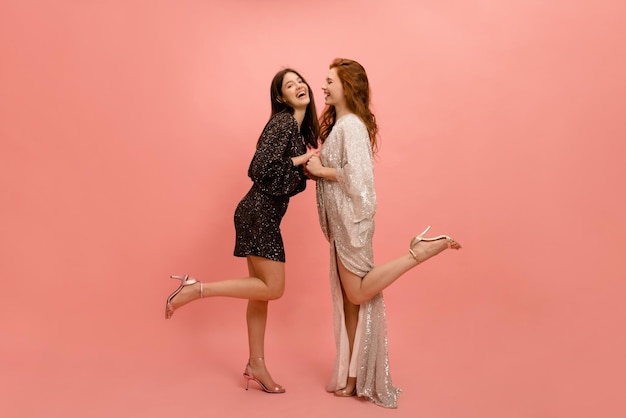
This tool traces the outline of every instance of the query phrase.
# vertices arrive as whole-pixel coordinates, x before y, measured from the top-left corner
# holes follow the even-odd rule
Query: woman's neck
[[[295,109],[293,115],[293,116],[296,120],[298,124],[299,129],[300,128],[304,119],[306,113],[306,109],[303,110]]]
[[[336,120],[337,120],[346,115],[353,113],[353,112],[348,109],[347,106],[343,105],[339,105],[341,106],[335,106],[335,108]]]

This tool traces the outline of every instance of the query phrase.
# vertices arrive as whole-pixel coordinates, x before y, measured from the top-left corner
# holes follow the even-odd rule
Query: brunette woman
[[[297,71],[288,68],[278,72],[272,80],[270,92],[271,106],[271,116],[260,136],[248,172],[253,183],[251,188],[237,206],[234,217],[236,236],[234,256],[247,258],[248,277],[212,282],[202,282],[188,276],[171,276],[181,281],[180,285],[166,300],[165,318],[170,318],[176,309],[196,299],[218,296],[248,299],[246,318],[247,322],[249,347],[249,358],[243,373],[247,389],[250,380],[254,381],[267,393],[282,393],[286,390],[273,380],[265,364],[264,338],[265,334],[269,301],[277,299],[283,295],[285,284],[285,252],[280,230],[281,221],[286,212],[291,197],[305,190],[307,178],[302,167],[316,152],[319,127],[313,96],[307,83]]]

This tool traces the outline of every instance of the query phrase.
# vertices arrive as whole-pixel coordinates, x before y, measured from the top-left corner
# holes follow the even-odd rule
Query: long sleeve
[[[376,209],[376,197],[374,179],[373,157],[368,133],[362,122],[355,117],[346,119],[342,125],[340,134],[343,138],[343,146],[341,158],[342,166],[336,168],[337,180],[341,187],[353,202],[354,214],[353,222],[359,222],[373,217]]]
[[[248,171],[248,175],[263,193],[274,196],[292,196],[304,190],[306,186],[306,178],[301,167],[295,166],[290,158],[306,153],[306,147],[299,137],[298,126],[294,118],[286,113],[280,113],[273,117],[267,124],[264,129]]]
[[[335,168],[337,181],[317,180],[318,213],[321,227],[330,244],[330,279],[333,308],[334,331],[337,353],[334,370],[327,390],[332,391],[345,387],[348,376],[356,376],[357,394],[381,406],[395,408],[400,390],[392,384],[388,358],[386,316],[382,292],[360,306],[359,315],[353,346],[350,347],[345,321],[343,292],[337,266],[339,261],[351,272],[363,278],[375,266],[372,244],[376,203],[372,152],[367,129],[361,120],[355,115],[345,115],[337,121],[322,147],[320,157],[324,166]]]

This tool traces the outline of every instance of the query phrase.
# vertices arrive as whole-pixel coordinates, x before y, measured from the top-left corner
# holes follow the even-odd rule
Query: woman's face
[[[303,110],[307,107],[310,102],[309,89],[306,83],[296,74],[292,72],[288,72],[284,75],[281,90],[282,97],[281,95],[282,100],[293,108]]]
[[[340,106],[345,105],[345,96],[343,87],[341,82],[337,74],[336,68],[331,68],[326,79],[326,82],[322,88],[324,94],[325,100],[325,104],[337,107],[338,105]]]

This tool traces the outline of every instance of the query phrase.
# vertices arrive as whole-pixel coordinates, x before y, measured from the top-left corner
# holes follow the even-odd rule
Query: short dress
[[[238,257],[253,255],[285,263],[285,253],[280,228],[281,221],[286,212],[290,197],[305,190],[307,178],[301,166],[294,166],[292,158],[306,153],[306,146],[300,134],[297,122],[291,114],[282,112],[273,116],[266,125],[262,133],[248,170],[248,175],[253,182],[252,187],[239,203],[234,214],[236,237],[234,255]]]

